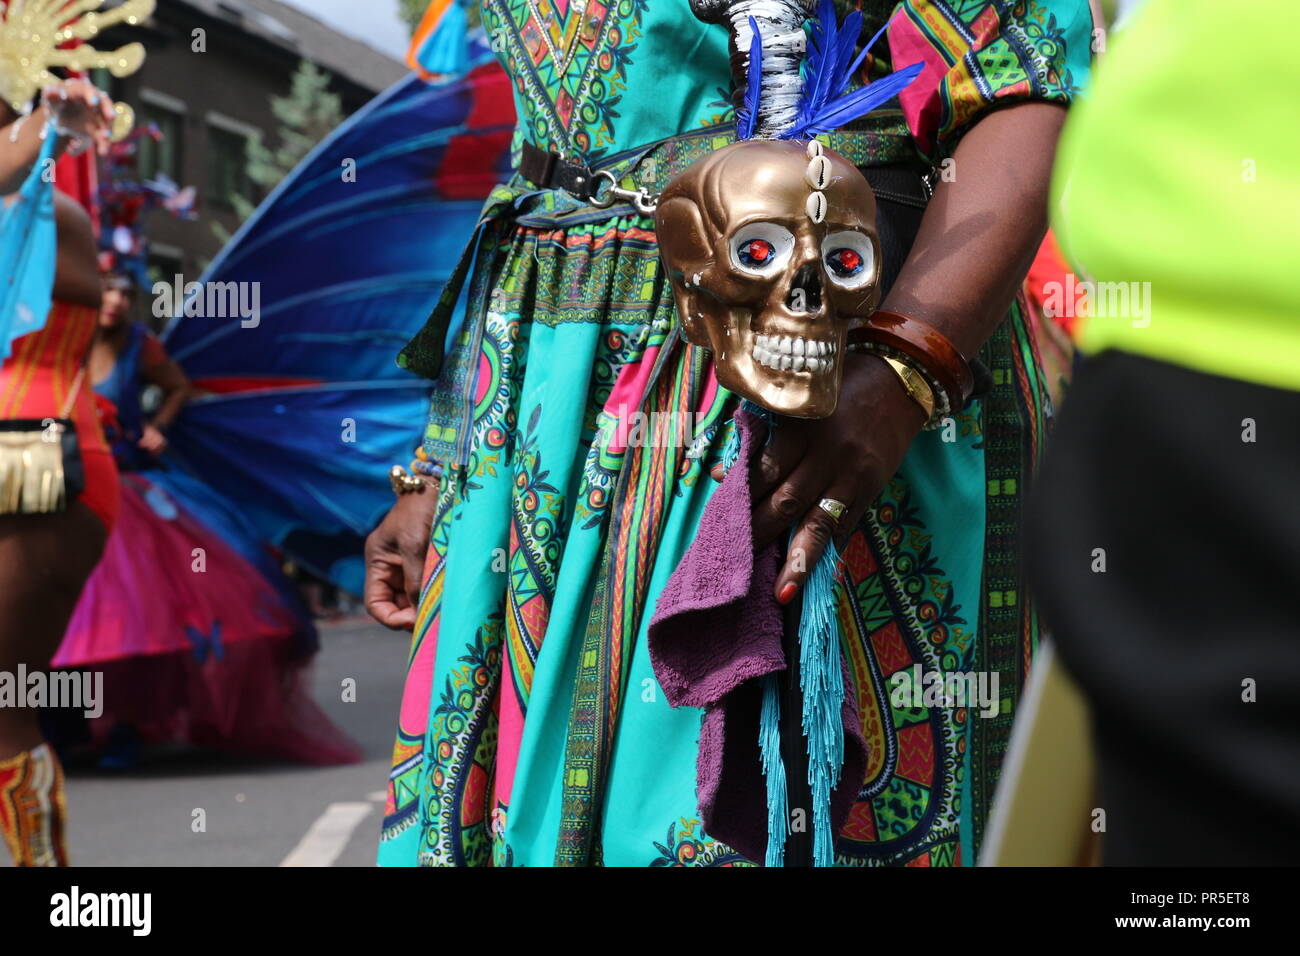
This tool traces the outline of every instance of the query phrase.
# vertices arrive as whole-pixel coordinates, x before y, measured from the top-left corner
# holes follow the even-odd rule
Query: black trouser
[[[1084,364],[1067,400],[1030,508],[1026,555],[1038,596],[1063,658],[1090,700],[1099,758],[1099,807],[1105,811],[1104,862],[1111,865],[1294,864],[1300,861],[1300,393],[1266,388],[1118,353],[1107,353]]]

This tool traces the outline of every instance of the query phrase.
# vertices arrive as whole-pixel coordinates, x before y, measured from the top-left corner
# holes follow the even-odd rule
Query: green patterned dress
[[[517,180],[495,191],[463,274],[460,306],[454,290],[402,356],[403,365],[436,379],[425,448],[450,468],[435,516],[423,595],[411,649],[379,854],[384,865],[741,865],[750,863],[703,831],[696,811],[695,764],[701,712],[667,705],[648,660],[645,632],[660,590],[687,548],[715,483],[707,476],[725,445],[736,400],[716,384],[708,354],[681,342],[650,219],[627,205],[601,210]],[[973,864],[1038,625],[1019,572],[1017,515],[1044,438],[1047,399],[1034,344],[1015,307],[982,351],[994,388],[945,429],[920,435],[898,473],[849,539],[837,598],[843,640],[872,761],[837,852],[848,865]],[[484,22],[515,88],[519,137],[655,189],[704,151],[733,139],[725,30],[698,23],[684,0],[484,0]],[[1020,98],[1068,102],[1087,78],[1091,24],[1085,0],[868,3],[862,4],[871,33],[893,13],[889,48],[908,62],[927,60],[926,89],[830,142],[861,165],[939,159],[985,109]],[[999,699],[985,710],[892,700],[893,677],[922,672],[998,674]],[[628,441],[628,421],[645,425],[639,441]],[[890,69],[883,44],[872,69]]]

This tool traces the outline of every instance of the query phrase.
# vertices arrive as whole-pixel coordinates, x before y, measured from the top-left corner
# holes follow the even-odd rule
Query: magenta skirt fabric
[[[87,583],[66,634],[51,666],[57,669],[89,668],[104,673],[104,714],[92,722],[92,735],[101,739],[116,722],[130,723],[148,742],[182,741],[252,755],[278,757],[317,764],[346,763],[360,758],[357,748],[323,714],[306,691],[310,622],[262,572],[191,513],[177,497],[141,474],[123,474],[119,515],[101,561]]]

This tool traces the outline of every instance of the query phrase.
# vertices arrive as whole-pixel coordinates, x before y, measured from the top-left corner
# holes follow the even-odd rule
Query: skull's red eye
[[[743,264],[750,267],[763,267],[772,261],[776,252],[775,246],[767,240],[759,238],[755,238],[746,241],[738,248],[738,260]]]
[[[826,256],[826,263],[834,274],[842,278],[850,278],[860,273],[864,265],[863,258],[857,251],[847,248],[840,248],[832,251]]]

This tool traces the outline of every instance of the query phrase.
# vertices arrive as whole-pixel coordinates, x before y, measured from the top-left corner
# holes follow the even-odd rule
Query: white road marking
[[[342,852],[351,836],[362,820],[370,814],[373,808],[372,803],[352,802],[331,803],[325,811],[313,824],[294,849],[279,865],[283,867],[330,867]]]
[[[388,797],[386,791],[375,791],[367,795],[367,799],[374,802],[384,803]]]

